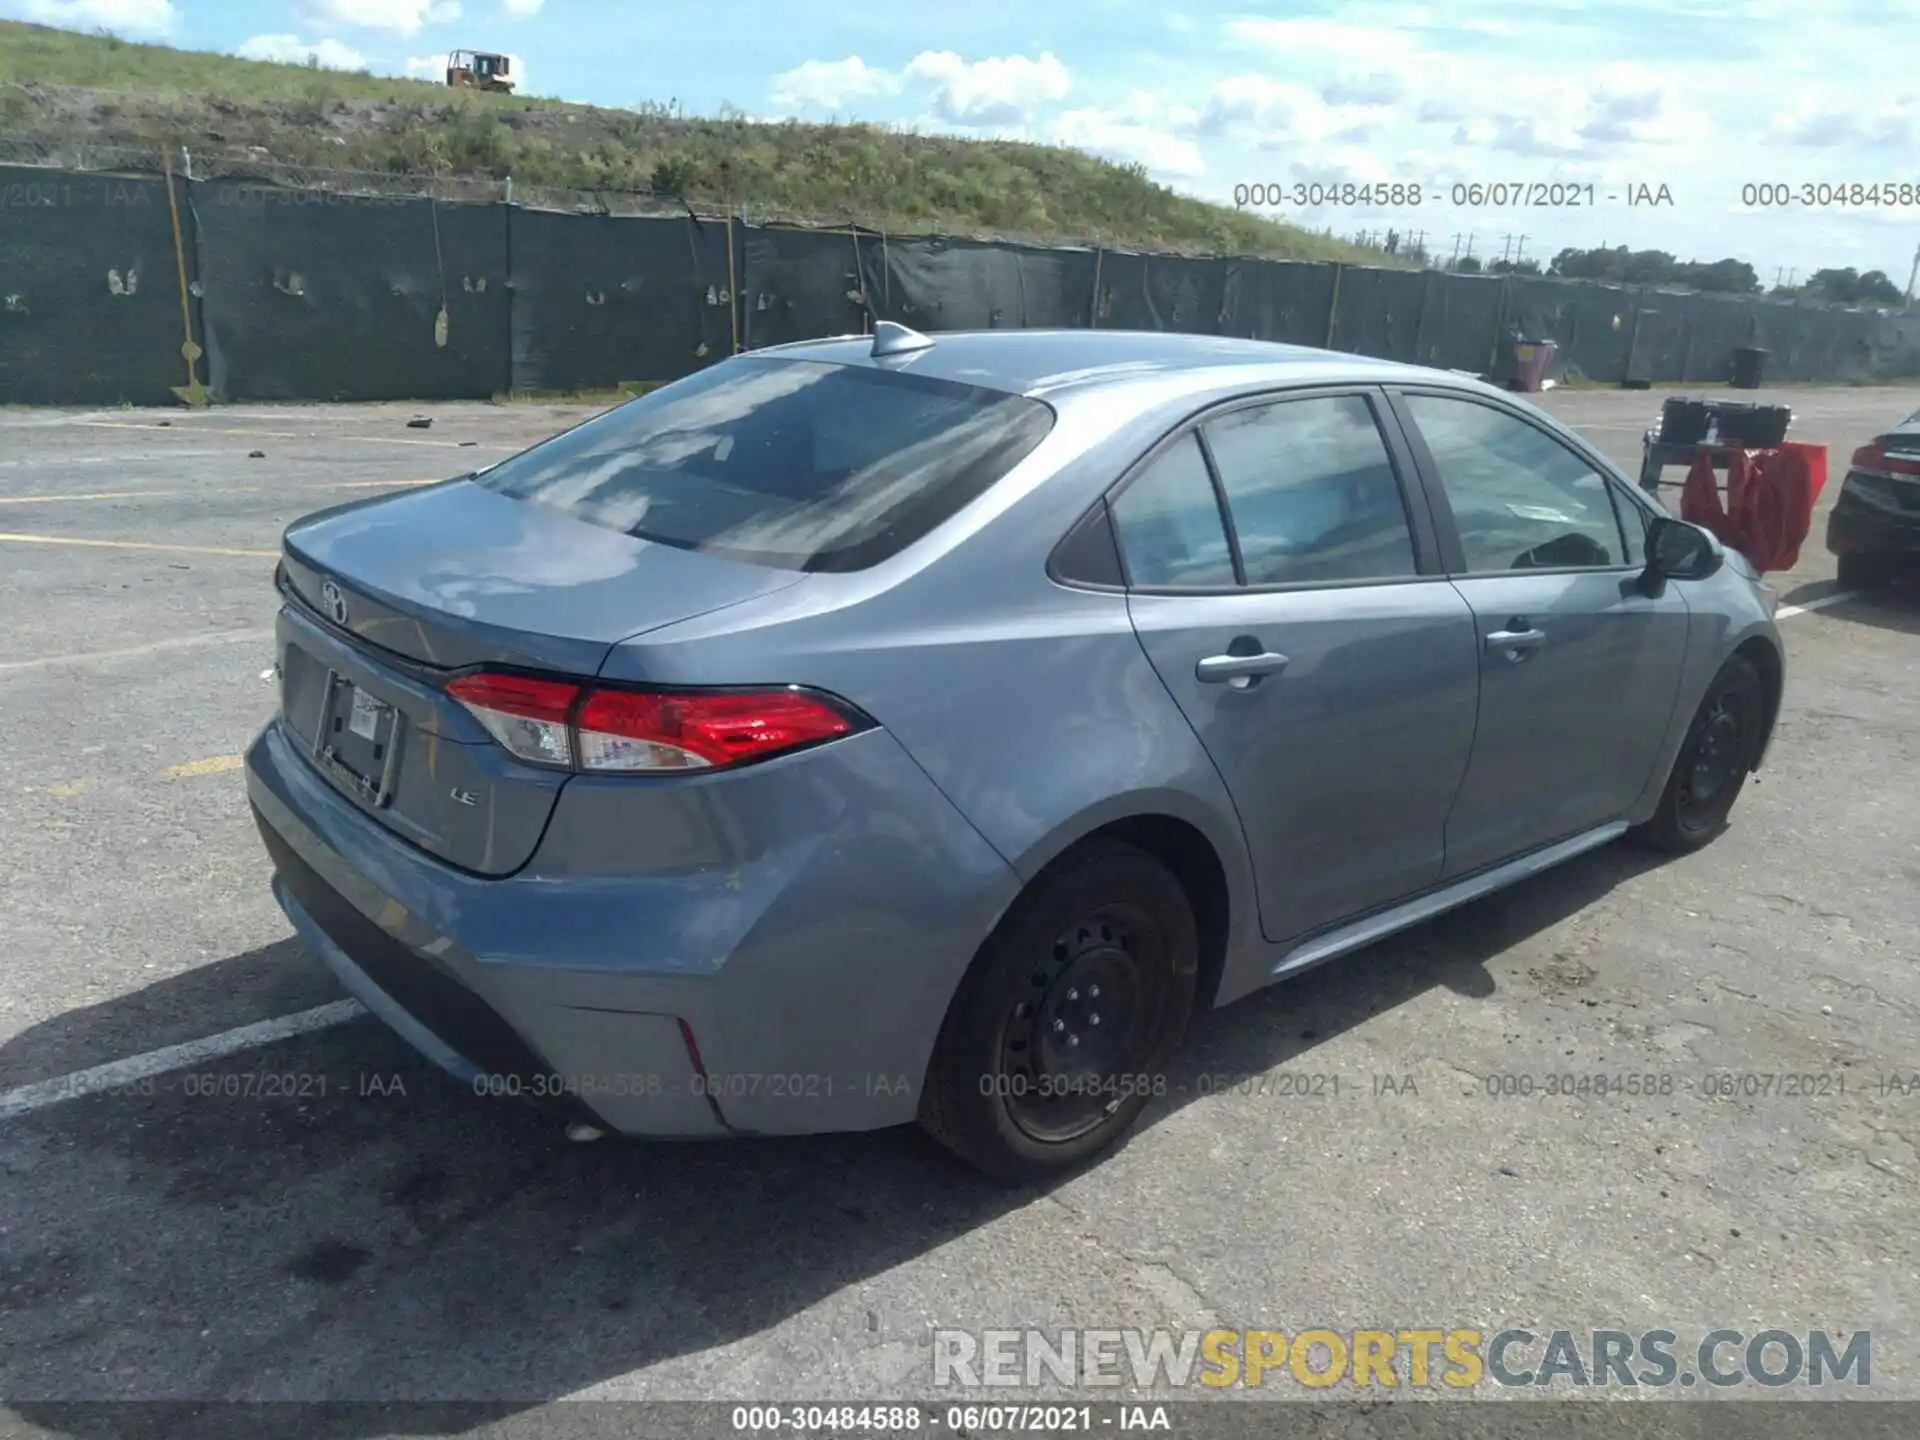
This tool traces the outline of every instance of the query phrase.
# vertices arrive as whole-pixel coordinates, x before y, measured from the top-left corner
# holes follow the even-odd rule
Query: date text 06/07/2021
[[[1169,1431],[1173,1428],[1165,1405],[1129,1403],[1077,1404],[1011,1402],[1002,1404],[924,1405],[909,1403],[847,1404],[753,1404],[733,1406],[730,1418],[732,1432],[742,1434],[829,1435],[944,1433],[981,1440],[1004,1434],[1060,1435],[1101,1431]]]
[[[1235,207],[1256,209],[1381,208],[1437,207],[1475,209],[1593,208],[1603,204],[1668,208],[1676,204],[1671,187],[1664,182],[1629,182],[1479,180],[1435,183],[1409,181],[1243,182],[1233,187]]]

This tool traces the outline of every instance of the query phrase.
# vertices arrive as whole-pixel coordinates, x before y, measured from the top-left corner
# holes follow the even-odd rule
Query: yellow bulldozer
[[[466,49],[456,49],[449,54],[446,72],[446,82],[449,87],[475,89],[496,92],[512,92],[517,82],[519,67],[516,58],[505,54],[482,52]]]

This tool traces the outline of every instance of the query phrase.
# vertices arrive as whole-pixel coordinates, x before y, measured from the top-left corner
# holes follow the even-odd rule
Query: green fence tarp
[[[248,181],[197,182],[191,189],[210,386],[220,400],[302,400],[448,399],[489,395],[507,386],[506,225],[498,207],[301,191]]]
[[[860,238],[846,231],[791,230],[766,227],[736,228],[740,252],[741,327],[743,348],[752,349],[813,338],[863,333],[867,311],[863,300],[869,247],[875,264],[881,248],[878,236]]]
[[[1333,291],[1333,270],[1326,266],[1257,260],[1227,261],[1223,274],[1221,334],[1307,346],[1321,346],[1325,340],[1327,309]]]
[[[695,219],[582,215],[512,208],[512,388],[519,391],[560,391],[607,387],[629,382],[660,383],[679,378],[733,352],[726,233],[723,223]]]
[[[0,403],[50,405],[171,404],[173,387],[188,384],[188,360],[181,349],[189,340],[165,180],[157,178],[0,166]]]
[[[1101,328],[1212,334],[1220,332],[1226,305],[1226,284],[1229,261],[1109,252],[1102,256],[1098,323]]]
[[[987,244],[979,242],[914,239],[869,246],[866,256],[880,255],[880,268],[868,265],[869,297],[877,317],[928,330],[1020,328],[1083,328],[1092,323],[1093,282],[1098,259],[1094,250]]]
[[[1429,297],[1422,271],[1394,271],[1364,267],[1346,267],[1341,271],[1331,346],[1333,350],[1413,363],[1423,307]]]
[[[0,404],[166,404],[189,379],[187,347],[204,347],[197,372],[216,400],[446,399],[671,381],[738,350],[863,330],[886,318],[928,331],[1077,326],[1244,336],[1467,371],[1503,373],[1513,336],[1556,342],[1554,377],[1678,386],[1726,379],[1738,346],[1765,347],[1768,382],[1873,382],[1920,376],[1920,316],[1524,276],[1480,276],[1239,258],[1208,259],[702,220],[567,213],[498,205],[352,196],[233,180],[175,181],[189,293],[182,316],[181,271],[164,178],[0,166]]]

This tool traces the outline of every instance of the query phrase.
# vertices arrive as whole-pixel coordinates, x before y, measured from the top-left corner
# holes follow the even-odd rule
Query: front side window
[[[1250,586],[1309,582],[1338,583],[1412,576],[1417,573],[1413,541],[1399,483],[1371,408],[1364,398],[1350,395],[1296,399],[1232,411],[1203,426],[1218,469]]]
[[[1533,568],[1596,568],[1626,565],[1626,549],[1607,481],[1592,465],[1545,431],[1503,411],[1466,399],[1417,394],[1405,396],[1408,409],[1431,454],[1456,523],[1467,573],[1488,573]]]
[[[853,570],[877,564],[919,538],[983,493],[1036,448],[1052,428],[1053,411],[1035,400],[999,391],[869,367],[738,356],[638,398],[520,454],[475,478],[490,489],[645,539],[760,564],[803,570]]]

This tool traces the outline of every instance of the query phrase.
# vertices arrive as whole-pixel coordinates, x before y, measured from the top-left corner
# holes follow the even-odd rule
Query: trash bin
[[[1733,388],[1752,390],[1761,388],[1766,358],[1769,352],[1763,348],[1747,346],[1736,348],[1733,355],[1731,384]]]
[[[1511,389],[1527,392],[1537,392],[1543,389],[1543,383],[1557,353],[1557,343],[1550,341],[1521,341],[1514,345],[1514,365],[1510,385]]]

